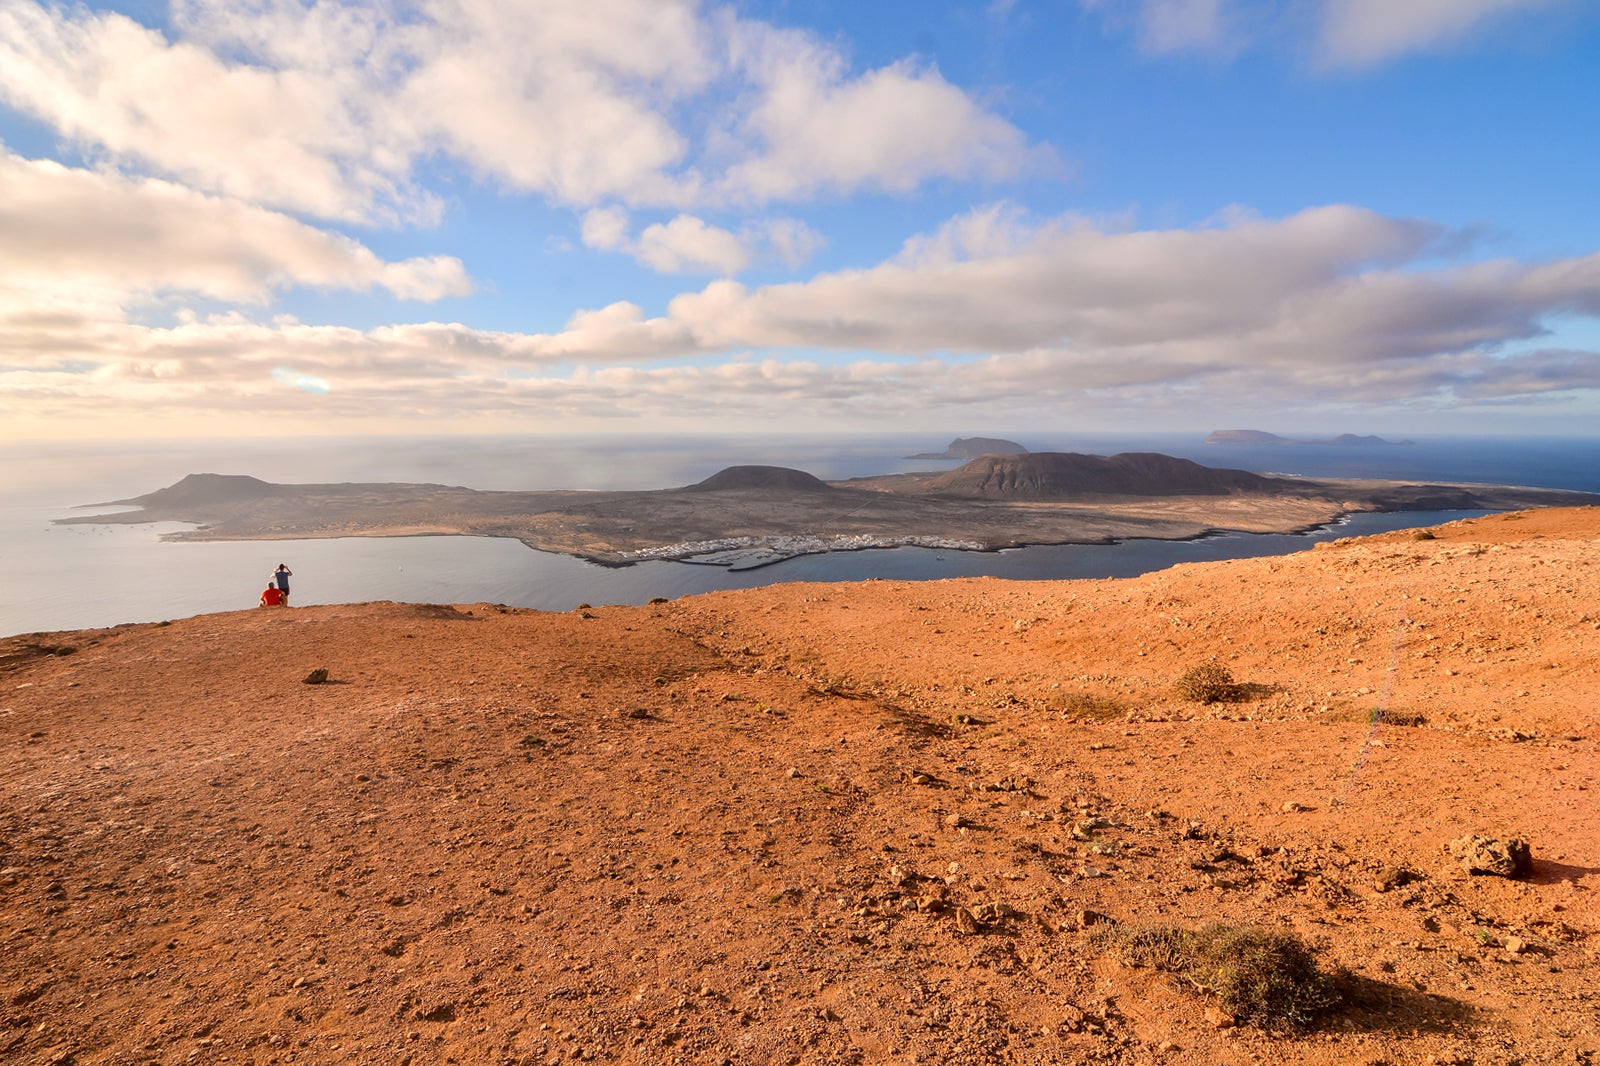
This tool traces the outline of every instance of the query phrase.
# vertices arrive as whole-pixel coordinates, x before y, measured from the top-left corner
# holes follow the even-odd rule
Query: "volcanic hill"
[[[1053,500],[1106,496],[1185,496],[1238,494],[1275,495],[1306,495],[1306,483],[1291,479],[1271,478],[1239,470],[1210,468],[1188,460],[1157,453],[1123,453],[1109,457],[1072,453],[1034,453],[983,456],[924,483],[929,494],[979,498]]]

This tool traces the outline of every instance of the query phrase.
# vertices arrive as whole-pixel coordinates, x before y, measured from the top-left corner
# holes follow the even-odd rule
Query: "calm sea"
[[[1132,576],[1180,563],[1294,552],[1319,540],[1462,518],[1463,511],[1354,516],[1345,524],[1305,535],[1222,535],[1191,542],[1131,541],[1112,546],[1056,546],[980,554],[908,548],[803,557],[754,571],[731,573],[712,567],[663,562],[616,570],[526,548],[513,540],[460,537],[378,538],[194,544],[163,543],[158,536],[181,526],[54,525],[85,505],[142,495],[196,472],[248,474],[277,482],[403,481],[444,483],[483,489],[645,489],[690,484],[736,462],[794,466],[826,479],[952,467],[902,457],[943,448],[944,439],[892,437],[845,440],[749,438],[685,439],[516,437],[96,445],[14,445],[0,487],[0,635],[110,625],[253,607],[270,570],[282,561],[293,569],[296,605],[377,600],[459,603],[483,601],[554,610],[590,604],[641,604],[650,599],[789,581],[918,580],[973,576],[1031,579]],[[1600,438],[1435,438],[1409,446],[1206,446],[1199,435],[1064,436],[1022,439],[1029,449],[1086,452],[1159,451],[1216,466],[1305,475],[1480,482],[1600,491]]]

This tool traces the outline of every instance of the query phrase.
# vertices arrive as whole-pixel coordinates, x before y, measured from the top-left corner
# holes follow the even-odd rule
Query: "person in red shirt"
[[[260,598],[259,606],[266,607],[284,606],[285,597],[283,592],[275,584],[271,584],[265,589]]]

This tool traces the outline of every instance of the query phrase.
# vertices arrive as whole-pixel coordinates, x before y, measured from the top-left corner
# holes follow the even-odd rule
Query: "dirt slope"
[[[1192,565],[1125,581],[1012,583],[991,580],[780,586],[654,605],[556,614],[495,608],[372,604],[242,612],[109,630],[0,640],[0,1063],[542,1063],[563,1061],[794,1063],[1585,1063],[1600,1051],[1600,676],[1600,511],[1585,509],[1498,516],[1439,528],[1431,541],[1390,534],[1284,558]],[[1094,945],[1099,920],[1255,923],[1294,930],[1350,978],[1358,1001],[1310,1033],[1287,1037],[1222,1023],[1206,999],[1156,972],[1123,966]],[[1442,848],[1466,832],[1527,836],[1536,862],[1529,881],[1466,876]],[[1172,679],[1213,659],[1244,685],[1244,701],[1205,705],[1177,698]]]

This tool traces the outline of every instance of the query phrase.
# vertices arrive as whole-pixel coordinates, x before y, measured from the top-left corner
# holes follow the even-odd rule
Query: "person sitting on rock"
[[[285,605],[286,599],[285,595],[275,583],[267,586],[260,597],[259,606],[264,607],[275,607]]]

